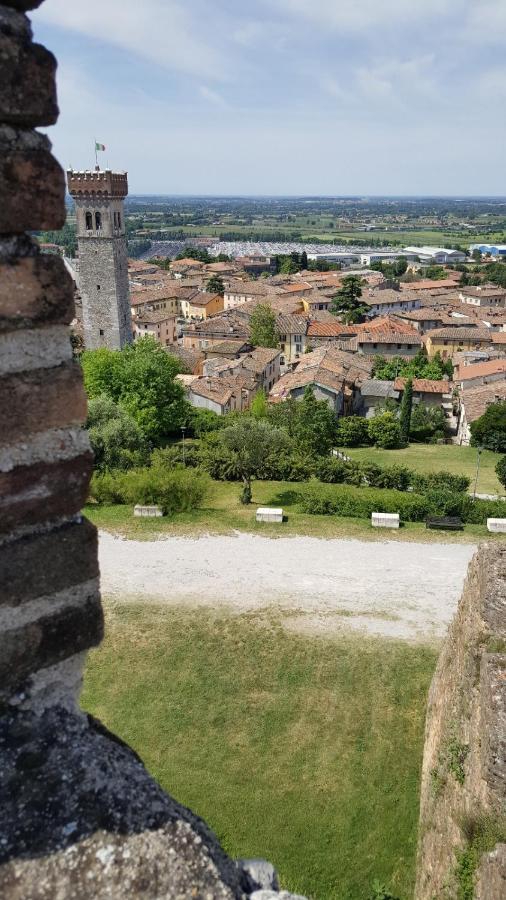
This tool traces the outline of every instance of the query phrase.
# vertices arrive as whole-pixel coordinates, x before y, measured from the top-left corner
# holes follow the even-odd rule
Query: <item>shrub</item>
[[[337,439],[338,445],[349,447],[353,447],[370,444],[370,440],[368,426],[368,420],[360,416],[348,416],[340,419],[338,423],[337,432]]]
[[[357,488],[345,485],[327,486],[313,481],[302,490],[302,499],[301,503],[303,511],[310,514],[337,515],[344,516],[370,518],[372,512],[399,512],[401,519],[409,521],[423,521],[430,512],[430,506],[424,497],[391,490],[367,488]]]
[[[506,456],[503,456],[497,463],[495,469],[498,478],[502,486],[506,489]]]
[[[466,492],[470,484],[470,480],[467,476],[455,474],[445,471],[424,474],[416,473],[412,473],[411,480],[411,485],[414,491],[422,493],[431,488],[443,487],[455,492]]]
[[[471,443],[476,446],[481,446],[487,449],[502,453],[506,452],[506,400],[490,404],[483,415],[471,423],[470,427],[471,433]]]
[[[91,486],[91,496],[97,503],[108,504],[120,503],[127,504],[159,504],[165,514],[188,511],[196,508],[201,504],[209,489],[209,480],[205,473],[189,469],[179,468],[165,469],[161,465],[148,468],[134,469],[124,473],[107,473],[94,475]]]
[[[313,471],[314,476],[324,483],[341,483],[345,481],[348,469],[346,463],[338,458],[333,457],[319,459],[315,465]]]
[[[468,521],[471,507],[473,502],[471,498],[465,493],[456,493],[444,487],[431,487],[425,493],[426,499],[430,505],[432,514],[440,516],[456,516],[460,518],[464,521]]]
[[[369,420],[368,430],[370,441],[380,448],[385,449],[394,449],[400,447],[402,443],[401,438],[401,432],[399,422],[395,415],[390,412],[386,412]]]

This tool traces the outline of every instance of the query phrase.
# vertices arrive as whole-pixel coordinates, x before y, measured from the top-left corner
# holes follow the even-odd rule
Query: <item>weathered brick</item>
[[[50,521],[57,518],[76,514],[81,510],[87,498],[89,482],[93,465],[93,455],[90,451],[73,458],[55,463],[38,463],[31,466],[21,466],[9,472],[0,473],[0,535],[8,534],[12,530],[22,527]]]
[[[17,125],[37,126],[54,124],[58,116],[55,79],[56,61],[53,54],[40,45],[31,43],[21,44],[15,36],[6,34],[0,18],[0,121]]]
[[[5,125],[0,127],[0,233],[6,234],[27,231],[61,228],[65,221],[65,181],[63,171],[50,152],[51,145],[47,137],[32,131],[21,131]]]
[[[103,635],[103,616],[98,591],[91,590],[85,600],[77,605],[65,607],[52,614],[43,616],[35,621],[7,631],[3,633],[0,645],[0,678],[1,692],[6,696],[23,683],[26,678],[38,670],[62,661],[75,654],[100,643]]]
[[[69,362],[54,368],[38,369],[3,377],[0,381],[0,446],[7,446],[23,439],[29,438],[32,433],[68,425],[82,423],[86,416],[86,400],[80,367],[77,363]]]
[[[48,532],[29,535],[15,541],[9,541],[0,546],[0,569],[3,587],[0,597],[0,605],[16,606],[45,595],[60,591],[73,585],[82,583],[97,577],[99,573],[97,553],[97,530],[88,520],[83,519],[79,522],[67,523]]]
[[[61,258],[57,256],[46,254],[17,258],[0,264],[0,332],[42,324],[70,324],[74,315],[74,289],[73,282]]]

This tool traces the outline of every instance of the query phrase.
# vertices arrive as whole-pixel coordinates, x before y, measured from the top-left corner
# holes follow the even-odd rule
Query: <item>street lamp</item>
[[[185,442],[185,436],[186,426],[181,426],[182,435],[183,453],[183,466],[186,466]]]
[[[480,467],[480,460],[483,447],[478,447],[477,452],[477,462],[475,480],[473,496],[473,500],[477,499],[476,498],[478,479]]]

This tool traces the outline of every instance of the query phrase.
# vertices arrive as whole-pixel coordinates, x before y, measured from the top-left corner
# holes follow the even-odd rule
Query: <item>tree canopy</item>
[[[412,378],[423,378],[431,380],[441,380],[447,377],[451,377],[453,373],[453,365],[451,360],[442,360],[438,351],[430,361],[422,348],[413,358],[408,359],[398,356],[386,358],[381,356],[376,356],[374,360],[372,377],[382,380],[393,380],[397,377]]]
[[[498,452],[506,453],[506,401],[500,401],[490,405],[482,416],[471,423],[470,427],[472,444],[478,446]]]
[[[146,463],[149,450],[149,446],[141,429],[133,417],[106,395],[102,395],[89,400],[88,415],[86,425],[94,454],[95,470],[102,471],[113,469],[127,469],[133,466],[140,466]]]
[[[219,274],[213,274],[207,282],[206,286],[206,290],[210,293],[223,295],[225,288],[223,280]]]
[[[250,318],[250,339],[252,344],[257,347],[276,348],[279,342],[279,333],[276,324],[276,316],[271,307],[267,304],[258,304],[255,308]]]
[[[363,281],[359,276],[353,275],[348,275],[343,278],[340,289],[332,299],[331,307],[331,311],[337,315],[340,315],[344,322],[349,323],[355,323],[360,321],[368,312],[368,306],[363,302],[361,302]]]
[[[85,387],[90,398],[106,395],[128,413],[136,421],[146,439],[157,445],[168,436],[177,432],[188,416],[188,406],[182,385],[174,379],[180,370],[179,361],[168,354],[150,336],[141,339],[119,351],[110,350],[106,348],[85,351],[81,357]]]

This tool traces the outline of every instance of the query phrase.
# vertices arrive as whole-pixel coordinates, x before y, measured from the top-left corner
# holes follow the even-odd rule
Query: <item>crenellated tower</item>
[[[105,347],[119,349],[132,340],[131,312],[129,293],[127,247],[124,214],[124,199],[128,192],[127,174],[97,169],[93,171],[67,171],[68,190],[75,203],[79,259],[78,282],[82,298],[85,347],[90,350]]]

